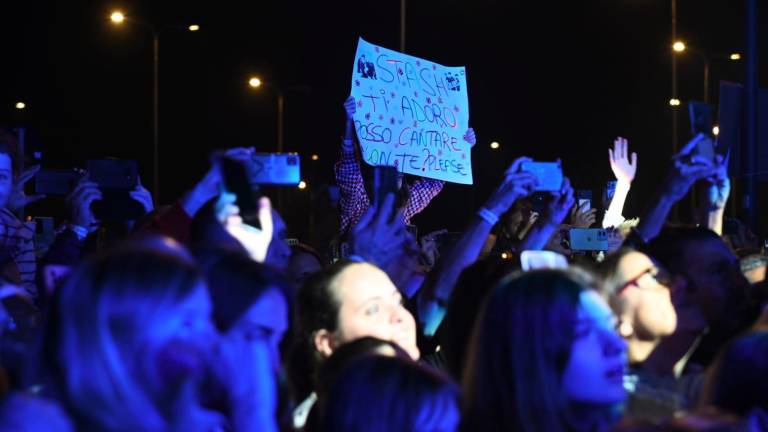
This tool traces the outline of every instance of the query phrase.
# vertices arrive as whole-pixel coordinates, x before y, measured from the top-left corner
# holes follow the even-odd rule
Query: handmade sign
[[[353,67],[351,93],[357,104],[354,120],[358,139],[365,162],[372,165],[394,165],[400,172],[462,184],[472,184],[471,157],[470,145],[463,138],[468,128],[469,117],[465,67],[448,67],[371,44],[360,38]]]

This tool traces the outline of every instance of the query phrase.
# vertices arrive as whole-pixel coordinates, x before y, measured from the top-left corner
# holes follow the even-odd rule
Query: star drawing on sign
[[[438,103],[441,104],[443,103],[443,100],[440,96],[438,99]]]
[[[364,107],[363,106],[363,102],[364,101],[360,100],[357,102],[357,106],[360,108]]]
[[[359,80],[355,80],[355,84],[358,88],[360,86],[360,82]]]
[[[371,114],[370,113],[366,113],[365,118],[367,119],[365,120],[370,120],[371,116]]]

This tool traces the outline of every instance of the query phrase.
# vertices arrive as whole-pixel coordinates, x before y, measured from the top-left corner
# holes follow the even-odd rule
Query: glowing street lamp
[[[248,82],[249,86],[253,88],[258,88],[262,85],[262,81],[257,77],[251,77]]]
[[[729,57],[730,60],[735,61],[741,60],[741,55],[738,53],[731,53]]]
[[[125,15],[120,11],[116,10],[111,13],[110,18],[110,19],[114,24],[118,24],[118,25],[123,23],[125,19]]]
[[[304,181],[300,181],[298,185],[298,188],[302,190],[306,189],[307,187],[307,183]]]
[[[680,41],[677,41],[673,43],[672,47],[674,51],[679,53],[684,51],[686,50],[686,46],[684,42]]]
[[[719,126],[715,125],[712,129],[712,131],[713,135],[718,136],[720,131],[719,128]]]
[[[315,154],[314,154],[312,155],[311,156],[311,160],[315,161],[319,160],[319,155]]]
[[[195,32],[200,30],[200,26],[196,24],[191,24],[193,25],[188,26],[188,30],[192,32]]]
[[[675,107],[680,105],[681,103],[679,99],[675,98],[671,98],[669,101],[669,105]]]
[[[495,141],[490,143],[490,148],[495,150],[500,148],[500,144],[497,142]]]
[[[23,102],[20,101],[15,104],[16,109],[21,110],[25,109],[26,108],[26,104]]]

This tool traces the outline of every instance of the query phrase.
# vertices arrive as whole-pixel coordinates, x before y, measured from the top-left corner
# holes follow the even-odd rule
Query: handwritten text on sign
[[[462,139],[468,128],[469,113],[465,69],[461,67],[447,67],[371,44],[360,38],[353,67],[351,95],[356,99],[357,107],[354,117],[356,131],[364,159],[368,164],[396,166],[400,172],[456,183],[472,184],[470,144]]]

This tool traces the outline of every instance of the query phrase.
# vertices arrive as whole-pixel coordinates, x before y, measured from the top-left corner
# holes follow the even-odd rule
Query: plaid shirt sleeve
[[[368,208],[370,204],[364,185],[359,163],[355,157],[354,151],[348,151],[342,150],[340,161],[334,167],[337,184],[340,190],[340,232],[343,233],[358,222],[362,215]]]
[[[404,213],[404,219],[406,224],[410,224],[411,218],[422,211],[428,206],[432,199],[440,193],[444,185],[444,181],[426,178],[421,178],[411,186],[410,197],[405,206]]]

